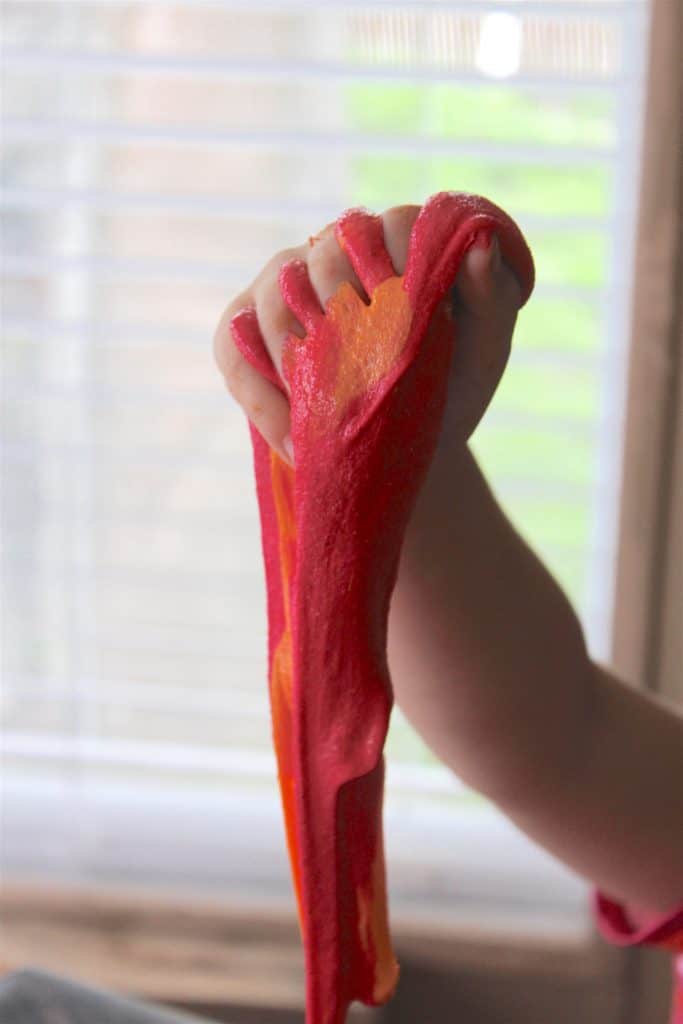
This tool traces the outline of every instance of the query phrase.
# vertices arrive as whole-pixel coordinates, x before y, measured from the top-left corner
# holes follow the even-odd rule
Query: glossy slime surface
[[[336,235],[371,301],[367,305],[349,283],[341,285],[322,311],[302,260],[284,264],[280,276],[280,293],[307,333],[303,339],[290,335],[282,359],[290,395],[295,471],[251,428],[268,595],[270,696],[274,739],[289,851],[306,956],[307,1024],[342,1024],[353,999],[377,1005],[392,996],[399,974],[389,935],[382,832],[383,750],[393,700],[386,656],[387,618],[404,532],[416,496],[436,445],[446,398],[448,372],[457,328],[447,298],[461,261],[479,231],[497,232],[504,260],[517,272],[525,302],[533,286],[533,261],[520,231],[504,212],[484,199],[460,193],[439,193],[424,205],[413,227],[405,273],[398,277],[385,248],[381,218],[362,210],[347,210],[336,223]],[[238,312],[230,327],[243,356],[281,389],[285,390],[265,347],[253,308]]]

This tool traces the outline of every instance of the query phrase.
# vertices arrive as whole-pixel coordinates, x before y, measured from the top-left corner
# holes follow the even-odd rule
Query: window
[[[5,3],[3,208],[5,217],[4,563],[3,768],[5,870],[81,878],[250,887],[255,898],[290,898],[270,744],[265,678],[265,612],[257,521],[246,423],[217,380],[208,349],[221,308],[274,250],[298,242],[350,204],[384,207],[452,187],[487,194],[518,218],[537,256],[538,291],[521,319],[510,369],[474,445],[505,506],[578,603],[595,653],[608,650],[627,329],[646,13],[640,0],[576,0],[407,4],[378,3],[16,2]],[[526,904],[529,878],[550,907],[578,907],[583,887],[440,769],[397,714],[389,744],[388,837],[392,886],[400,898],[442,897]]]

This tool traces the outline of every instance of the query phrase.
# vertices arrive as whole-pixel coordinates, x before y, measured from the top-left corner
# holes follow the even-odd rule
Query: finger
[[[214,359],[219,370],[225,379],[229,368],[230,360],[233,356],[231,349],[233,342],[232,337],[231,322],[236,315],[245,310],[253,307],[253,298],[248,288],[235,297],[228,305],[223,312],[214,333],[213,340],[213,349]]]
[[[251,290],[258,320],[264,341],[279,375],[283,380],[282,365],[282,353],[284,345],[291,333],[303,338],[305,331],[304,327],[288,307],[280,291],[279,276],[282,266],[290,260],[303,257],[304,247],[286,250],[277,254],[267,265],[252,285]]]
[[[501,373],[507,361],[512,335],[521,298],[521,291],[515,276],[502,261],[498,239],[495,234],[482,232],[466,255],[456,279],[455,294],[457,319],[463,329],[461,333],[461,357],[473,367],[499,366]]]
[[[342,283],[350,282],[363,300],[368,301],[364,290],[348,258],[336,240],[333,225],[331,230],[327,229],[317,237],[307,254],[308,271],[311,283],[323,309]]]
[[[348,257],[368,296],[385,280],[394,275],[394,269],[385,245],[383,223],[382,218],[363,209],[349,209],[339,217],[336,227],[336,238]]]
[[[307,333],[312,333],[320,324],[324,315],[318,296],[313,287],[309,275],[308,267],[305,261],[297,258],[284,263],[280,269],[279,284],[281,294],[286,304],[295,317],[305,328]]]
[[[489,231],[481,231],[476,237],[474,243],[465,256],[455,282],[457,298],[461,306],[471,315],[489,318],[493,315],[513,316],[519,308],[521,301],[521,289],[513,272],[503,263],[498,238]]]
[[[229,330],[236,347],[245,359],[280,391],[284,391],[284,386],[270,355],[262,335],[255,308],[251,305],[237,312],[229,322]]]
[[[291,428],[289,403],[280,390],[262,376],[234,347],[234,354],[228,357],[228,372],[226,376],[226,383],[232,395],[242,408],[251,422],[271,448],[275,449],[286,462],[293,464],[291,441]]]
[[[281,390],[243,356],[234,340],[231,326],[240,315],[233,313],[238,302],[252,297],[246,293],[229,306],[221,319],[214,337],[214,352],[216,361],[230,392],[267,443],[278,452],[283,459],[292,464],[289,403]]]
[[[415,205],[404,205],[391,208],[382,214],[385,244],[395,270],[397,274],[402,275],[405,271],[411,234],[413,225],[420,211],[420,207]]]
[[[446,416],[446,425],[459,436],[469,436],[486,409],[494,393],[508,360],[521,292],[515,276],[502,262],[495,237],[478,240],[466,256],[457,277],[454,291],[457,338],[451,370],[453,382],[458,382],[458,403],[450,406]]]

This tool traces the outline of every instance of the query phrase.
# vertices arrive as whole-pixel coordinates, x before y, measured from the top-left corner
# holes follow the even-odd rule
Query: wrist
[[[475,478],[479,472],[473,457],[466,444],[462,439],[455,440],[442,437],[435,453],[413,509],[404,540],[402,566],[410,563],[411,555],[417,555],[421,558],[428,557],[433,553],[443,565],[444,559],[444,543],[450,547],[455,534],[460,532],[460,526],[470,509],[481,503],[481,492],[476,493]]]

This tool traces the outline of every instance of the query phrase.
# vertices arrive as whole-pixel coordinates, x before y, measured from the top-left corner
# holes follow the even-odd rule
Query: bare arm
[[[490,400],[506,362],[520,294],[497,249],[483,243],[469,251],[457,280],[458,330],[455,360],[441,444],[408,529],[390,618],[389,657],[398,702],[434,752],[469,784],[497,803],[531,837],[610,894],[645,910],[664,910],[683,899],[683,719],[670,708],[630,689],[590,662],[577,618],[557,584],[504,517],[465,443]],[[283,302],[276,283],[280,265],[294,254],[305,260],[322,306],[344,280],[361,287],[328,227],[313,245],[278,254],[245,292],[227,307],[215,336],[215,357],[230,389],[270,445],[288,459],[289,408],[286,398],[241,358],[230,337],[229,320],[242,306],[253,305],[273,360],[279,367],[286,334],[303,330]],[[417,207],[397,207],[383,214],[386,247],[397,271],[402,273]]]
[[[429,745],[465,781],[489,797],[532,838],[612,895],[648,910],[665,910],[683,900],[683,719],[668,707],[623,685],[589,660],[578,622],[559,587],[503,515],[469,451],[447,441],[439,452],[416,509],[406,541],[390,619],[390,661],[398,702]]]

